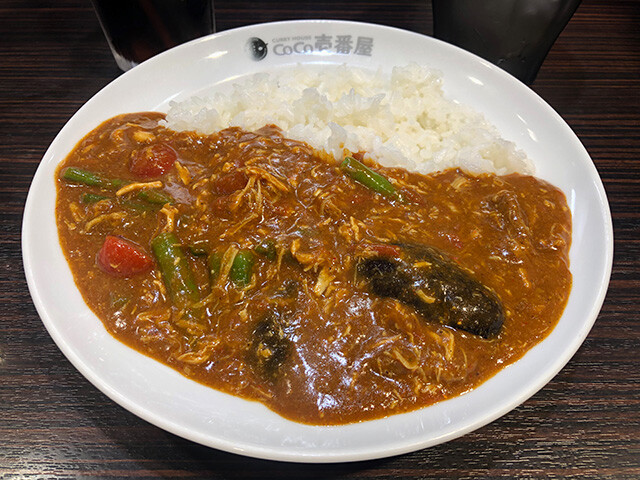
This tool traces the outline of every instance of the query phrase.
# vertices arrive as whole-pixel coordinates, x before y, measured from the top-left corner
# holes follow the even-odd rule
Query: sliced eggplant
[[[284,363],[289,355],[291,348],[291,341],[287,338],[284,327],[285,327],[283,320],[280,315],[274,312],[269,312],[256,325],[253,331],[249,354],[250,358],[250,362],[253,366],[257,374],[266,380],[271,381],[275,381],[281,376]]]
[[[439,250],[430,246],[399,244],[401,255],[397,258],[381,255],[368,256],[359,260],[357,270],[358,276],[365,281],[369,291],[378,296],[395,298],[414,308],[428,321],[435,322],[468,332],[486,339],[493,337],[499,332],[504,321],[504,310],[502,304],[494,292],[473,277],[471,273],[461,267]]]

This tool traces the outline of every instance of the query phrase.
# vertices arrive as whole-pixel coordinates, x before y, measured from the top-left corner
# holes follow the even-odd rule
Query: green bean
[[[212,282],[216,280],[219,275],[221,267],[222,256],[218,252],[214,252],[209,255],[207,263],[209,268],[210,278]]]
[[[253,266],[255,261],[255,258],[251,250],[241,250],[236,254],[229,273],[230,280],[239,287],[243,287],[249,284],[251,280]]]
[[[341,170],[354,180],[368,188],[376,192],[396,199],[400,199],[400,196],[393,185],[383,176],[369,168],[365,165],[354,158],[350,157],[346,157],[340,166]]]
[[[201,241],[196,241],[190,244],[189,246],[189,250],[193,256],[204,256],[208,254],[208,243],[204,240],[199,240]]]
[[[106,189],[115,190],[124,186],[128,182],[118,179],[111,179],[105,178],[95,173],[76,167],[66,167],[61,174],[62,178],[73,183],[78,183],[90,186],[95,186]]]
[[[97,203],[98,202],[102,200],[108,199],[109,197],[102,195],[95,194],[91,193],[85,193],[81,198],[82,203],[89,204]]]
[[[160,207],[156,205],[150,204],[146,202],[139,201],[133,200],[123,200],[120,204],[126,208],[138,211],[147,211],[154,210]]]
[[[116,190],[126,185],[131,182],[120,179],[113,179],[105,178],[93,172],[76,167],[68,167],[63,170],[61,177],[70,182],[83,184],[89,186],[93,186],[111,190]],[[175,202],[172,196],[162,190],[154,189],[142,190],[137,193],[138,198],[152,204],[163,205],[168,203],[172,204]],[[84,203],[95,203],[100,196],[95,195],[91,201],[88,200]],[[140,209],[145,209],[139,204]],[[89,196],[95,194],[85,194]]]
[[[168,203],[170,204],[174,203],[174,199],[168,194],[163,191],[155,189],[151,189],[149,190],[142,190],[137,194],[138,198],[154,204],[163,205]]]
[[[62,172],[62,178],[70,182],[78,183],[92,187],[98,187],[110,190],[116,190],[123,187],[129,183],[127,180],[122,180],[118,178],[105,178],[96,173],[76,167],[67,167]],[[153,189],[149,190],[143,190],[137,193],[137,198],[156,205],[162,205],[175,202],[172,196],[162,190]],[[83,198],[83,202],[88,203],[94,203],[107,198],[101,195],[96,195],[88,192]],[[150,210],[143,204],[134,202],[130,202],[127,206],[139,210]]]
[[[254,247],[255,252],[264,256],[268,259],[272,261],[276,260],[277,253],[275,243],[273,239],[269,238],[263,240]]]
[[[200,297],[198,289],[193,276],[189,262],[178,239],[174,233],[168,232],[164,232],[152,239],[151,243],[152,249],[158,263],[160,271],[174,303],[178,308],[186,308],[191,304],[199,301]]]

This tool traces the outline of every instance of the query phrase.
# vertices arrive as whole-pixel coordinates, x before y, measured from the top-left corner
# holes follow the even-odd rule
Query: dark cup
[[[127,70],[147,59],[165,50],[182,43],[215,32],[215,25],[213,0],[92,0],[103,30],[117,64],[123,70]]]
[[[551,47],[578,7],[580,0],[433,0],[434,33],[435,37],[463,48],[480,56],[504,69],[525,83],[530,84],[534,81],[538,71]]]

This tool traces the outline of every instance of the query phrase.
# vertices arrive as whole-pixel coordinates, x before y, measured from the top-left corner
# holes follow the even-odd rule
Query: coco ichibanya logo
[[[268,55],[270,45],[272,53],[278,56],[320,54],[331,54],[371,56],[373,51],[374,43],[372,37],[368,37],[348,35],[333,35],[321,34],[316,36],[278,37],[268,43],[257,37],[252,37],[247,41],[246,48],[251,58],[257,61],[264,59]]]
[[[250,56],[257,61],[261,60],[267,56],[268,50],[267,45],[261,38],[253,37],[248,40],[246,47]]]

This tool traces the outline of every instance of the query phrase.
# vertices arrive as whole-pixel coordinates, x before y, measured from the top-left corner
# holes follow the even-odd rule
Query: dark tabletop
[[[23,208],[30,181],[48,145],[72,114],[102,87],[120,74],[111,56],[89,0],[0,0],[0,478],[425,478],[640,478],[640,132],[640,3],[636,0],[584,0],[546,59],[532,88],[566,120],[587,148],[603,180],[610,201],[615,233],[615,256],[609,292],[593,330],[572,360],[548,385],[521,406],[487,426],[449,443],[393,458],[349,464],[299,465],[249,459],[196,445],[150,425],[109,400],[72,367],[47,334],[30,299],[21,263],[20,233]],[[431,2],[405,0],[263,0],[215,0],[218,31],[264,21],[304,18],[346,19],[385,24],[431,35]]]

